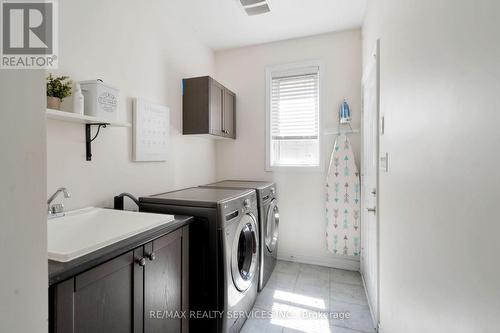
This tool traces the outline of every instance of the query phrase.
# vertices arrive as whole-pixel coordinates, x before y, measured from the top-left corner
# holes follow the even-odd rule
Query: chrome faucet
[[[52,201],[57,197],[59,193],[63,193],[65,198],[70,198],[71,196],[70,192],[64,187],[62,187],[57,189],[55,193],[48,198],[47,203],[47,207],[49,219],[51,217],[63,216],[64,214],[64,205],[61,203],[56,204],[52,204]]]

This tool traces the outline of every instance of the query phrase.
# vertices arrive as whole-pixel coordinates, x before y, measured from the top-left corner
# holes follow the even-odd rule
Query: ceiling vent
[[[239,0],[244,9],[247,14],[247,15],[251,16],[263,14],[271,11],[268,4],[267,1],[257,0]]]

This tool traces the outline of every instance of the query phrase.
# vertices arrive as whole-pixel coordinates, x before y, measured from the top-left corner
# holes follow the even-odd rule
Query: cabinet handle
[[[142,267],[146,265],[146,259],[144,258],[142,258],[137,261],[137,263],[140,264],[138,265]]]
[[[225,125],[225,121],[224,108],[224,91],[225,90],[221,89],[221,131],[224,135],[225,131],[224,129]]]
[[[148,256],[147,256],[150,261],[154,261],[156,259],[156,255],[155,252],[150,253]]]

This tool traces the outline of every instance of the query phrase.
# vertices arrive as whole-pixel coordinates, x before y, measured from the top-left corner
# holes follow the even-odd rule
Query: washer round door
[[[278,239],[279,223],[279,210],[277,204],[277,200],[273,199],[269,205],[266,218],[266,231],[265,240],[266,246],[269,252],[272,253],[276,250],[276,247]]]
[[[242,292],[248,289],[252,283],[252,279],[256,272],[258,265],[258,233],[257,224],[254,216],[250,214],[246,214],[241,219],[237,228],[233,242],[231,264],[231,269],[233,281],[237,289]]]

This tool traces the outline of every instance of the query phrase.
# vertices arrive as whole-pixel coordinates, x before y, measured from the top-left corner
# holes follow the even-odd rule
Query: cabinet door
[[[224,87],[214,80],[210,78],[210,88],[209,86],[210,94],[210,106],[209,110],[210,114],[210,134],[219,135],[223,135],[222,130],[223,105],[224,91]]]
[[[142,303],[142,267],[137,263],[137,259],[142,257],[142,248],[139,253],[130,252],[92,269],[56,286],[55,291],[55,317],[51,331],[59,333],[85,333],[89,332],[100,333],[116,332],[125,333],[142,333],[143,308]]]
[[[223,130],[224,136],[231,138],[235,138],[235,94],[228,89],[224,89],[223,113]]]
[[[209,126],[210,122],[210,85],[211,77],[206,76],[202,77],[183,79],[183,106],[182,104],[183,111],[183,134],[209,134],[210,132]]]
[[[183,326],[187,326],[187,320],[183,320],[181,311],[187,310],[187,303],[185,303],[183,295],[184,281],[186,273],[183,269],[183,229],[179,229],[144,246],[145,257],[149,259],[145,266],[144,283],[144,301],[145,307],[144,330],[147,333],[158,333],[162,332],[175,333],[180,333]]]

